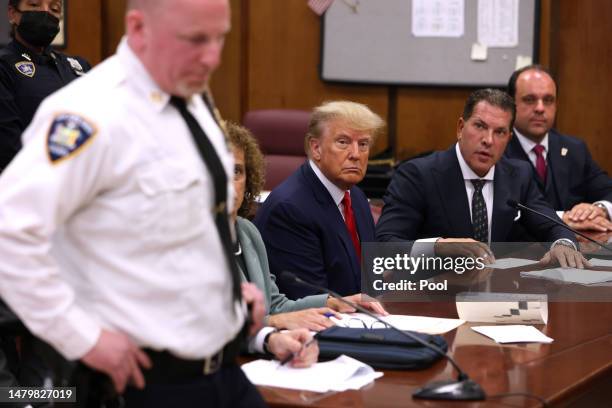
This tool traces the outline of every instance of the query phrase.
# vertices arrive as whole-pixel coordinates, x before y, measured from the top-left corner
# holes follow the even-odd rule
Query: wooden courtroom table
[[[551,406],[574,407],[612,407],[612,302],[549,302],[549,324],[536,326],[555,341],[550,344],[523,344],[501,345],[473,331],[469,327],[483,323],[467,323],[445,335],[449,345],[449,353],[469,376],[483,387],[488,397],[504,393],[530,393],[544,398]],[[270,406],[359,407],[538,407],[542,404],[535,399],[518,396],[490,399],[480,402],[429,401],[412,399],[412,393],[421,386],[429,382],[456,378],[456,374],[446,359],[442,359],[427,370],[415,371],[384,371],[384,376],[360,390],[337,393],[321,394],[268,387],[258,387]],[[388,302],[384,305],[390,313],[457,318],[455,303],[447,302]]]

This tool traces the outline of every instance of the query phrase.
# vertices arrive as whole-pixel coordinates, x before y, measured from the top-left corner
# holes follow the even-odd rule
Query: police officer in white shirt
[[[191,116],[204,131],[225,172],[226,194],[232,194],[231,176],[234,167],[221,130],[199,94],[206,90],[209,77],[219,63],[224,39],[231,26],[228,0],[129,0],[126,18],[126,34],[115,56],[44,101],[23,136],[24,148],[0,178],[0,295],[29,328],[69,360],[81,360],[87,367],[110,376],[117,392],[124,394],[128,406],[259,406],[265,403],[226,351],[244,325],[244,302],[251,304],[254,331],[263,317],[263,297],[253,286],[242,286],[242,302],[237,301],[236,290],[215,211],[228,211],[217,203],[211,167],[200,155],[185,115]],[[281,358],[302,348],[309,335],[302,331],[284,336],[264,332],[259,338],[260,348],[264,337],[269,349]],[[313,351],[302,351],[294,363],[298,365],[313,362]],[[171,99],[185,102],[187,114],[170,103]]]

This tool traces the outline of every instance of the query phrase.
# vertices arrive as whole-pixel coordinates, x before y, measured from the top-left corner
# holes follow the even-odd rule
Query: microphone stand
[[[301,279],[291,272],[285,271],[283,275],[298,284],[320,291],[324,292],[345,304],[365,314],[395,331],[401,335],[419,343],[446,358],[459,374],[456,380],[450,380],[433,382],[424,386],[413,393],[413,398],[421,399],[442,400],[470,400],[477,401],[484,400],[486,396],[485,392],[479,384],[469,378],[467,374],[462,370],[452,357],[438,347],[413,334],[409,331],[403,331],[383,320],[360,305],[356,304],[345,299],[337,293],[329,289],[312,284]]]

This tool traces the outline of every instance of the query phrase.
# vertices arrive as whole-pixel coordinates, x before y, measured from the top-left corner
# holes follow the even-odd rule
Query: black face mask
[[[23,11],[20,22],[16,29],[20,36],[30,45],[38,47],[47,47],[53,40],[59,31],[59,19],[46,11]]]

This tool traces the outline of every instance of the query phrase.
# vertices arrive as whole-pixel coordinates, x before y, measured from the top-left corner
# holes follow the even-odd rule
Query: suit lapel
[[[547,157],[549,169],[548,174],[552,177],[552,181],[557,200],[563,209],[569,204],[559,199],[562,197],[569,197],[569,190],[568,192],[569,183],[563,182],[570,179],[570,162],[567,156],[562,156],[562,150],[565,149],[566,155],[568,152],[567,147],[562,144],[558,135],[553,130],[549,130],[549,149]]]
[[[240,228],[237,228],[239,242],[240,242],[243,253],[243,257],[247,270],[250,271],[249,276],[251,283],[255,284],[258,288],[265,288],[269,285],[264,280],[265,275],[261,269],[261,265],[259,261],[259,254],[256,252],[255,247],[247,233]],[[246,274],[238,262],[239,269],[241,273],[241,282],[247,282]],[[264,292],[264,298],[266,306],[266,311],[270,311],[269,296]]]
[[[508,199],[519,200],[518,193],[513,191],[515,185],[513,177],[514,169],[510,166],[504,160],[500,160],[495,167],[494,182],[494,188],[493,205],[491,229],[491,242],[504,242],[509,235],[509,231],[511,230],[516,211],[507,204]]]
[[[433,168],[432,173],[436,187],[440,196],[442,205],[446,214],[446,219],[449,224],[448,231],[452,231],[454,235],[461,237],[473,237],[473,229],[465,186],[465,182],[463,178],[455,150],[454,144],[453,147],[442,154],[442,160],[439,161],[440,165]]]
[[[314,197],[320,207],[320,213],[325,224],[331,226],[339,238],[344,248],[347,258],[350,262],[353,273],[356,279],[360,280],[360,266],[348,230],[337,205],[335,203],[329,192],[317,177],[307,161],[302,168],[304,176],[311,188]],[[359,223],[357,223],[358,229],[359,232]],[[356,213],[354,217],[359,217]],[[352,207],[355,211],[355,206]]]
[[[513,136],[510,141],[506,148],[508,158],[518,159],[526,161],[530,166],[532,170],[532,177],[535,182],[542,193],[544,194],[546,187],[538,175],[536,169],[521,145],[517,135],[513,132]],[[549,146],[549,152],[550,150],[550,144]]]

